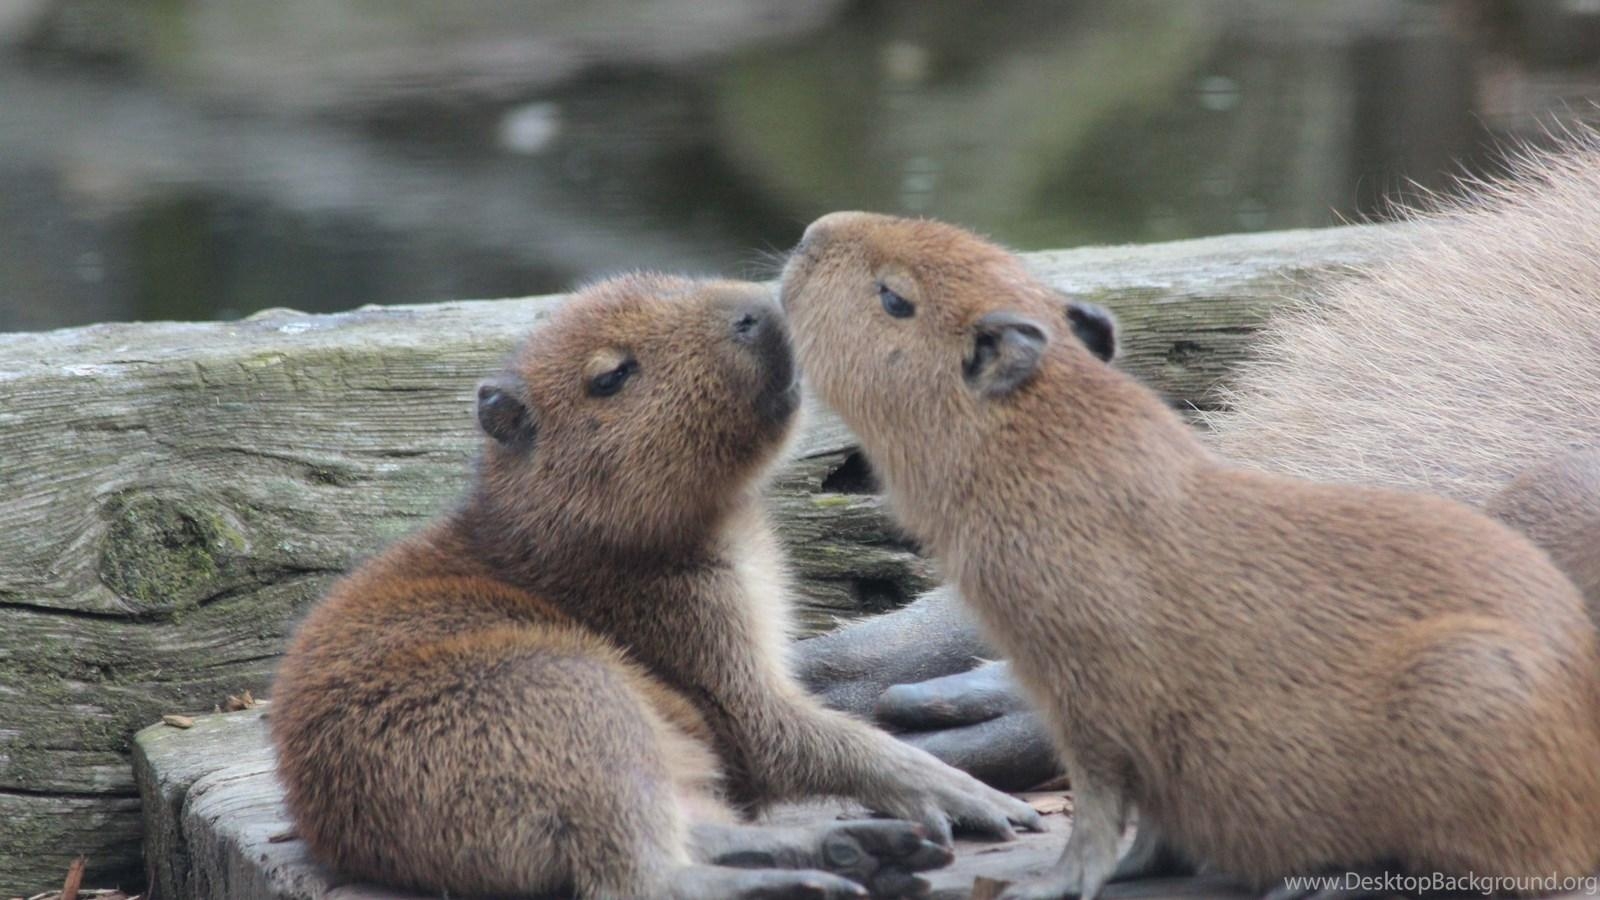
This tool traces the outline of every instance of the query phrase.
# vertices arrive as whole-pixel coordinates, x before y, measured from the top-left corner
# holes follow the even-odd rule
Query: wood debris
[[[118,889],[83,889],[82,884],[87,862],[86,857],[80,856],[73,860],[69,867],[61,889],[40,893],[27,898],[16,897],[11,900],[142,900],[142,895],[130,895]]]
[[[1041,815],[1045,816],[1061,814],[1070,815],[1073,810],[1073,803],[1071,797],[1065,794],[1054,792],[1032,793],[1022,795],[1022,799]]]
[[[193,718],[178,714],[166,714],[162,716],[162,722],[169,726],[182,729],[192,728],[195,723]]]
[[[974,880],[971,896],[971,900],[996,900],[1012,882],[984,877],[979,877]]]
[[[85,856],[77,856],[70,865],[61,892],[61,900],[77,900],[82,883],[87,860]]]

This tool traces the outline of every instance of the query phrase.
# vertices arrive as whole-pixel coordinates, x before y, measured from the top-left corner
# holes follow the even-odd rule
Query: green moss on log
[[[172,613],[195,606],[215,592],[217,579],[231,560],[243,553],[248,545],[243,535],[222,515],[176,498],[133,493],[115,496],[105,507],[110,523],[103,541],[100,562],[101,580],[139,613]]]

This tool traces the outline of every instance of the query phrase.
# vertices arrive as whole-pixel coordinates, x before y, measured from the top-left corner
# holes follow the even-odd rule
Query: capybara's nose
[[[805,255],[814,255],[823,249],[836,234],[851,222],[866,217],[870,214],[853,211],[841,211],[824,215],[815,220],[807,227],[795,249],[795,253]]]
[[[742,344],[752,345],[761,340],[766,334],[776,327],[782,327],[776,324],[777,311],[768,303],[751,303],[737,307],[732,313],[730,327],[733,340]]]

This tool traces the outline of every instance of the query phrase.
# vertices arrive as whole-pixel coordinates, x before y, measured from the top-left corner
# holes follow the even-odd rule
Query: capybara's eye
[[[893,317],[900,318],[909,318],[915,314],[915,305],[885,285],[879,283],[878,292],[883,306],[886,312]]]
[[[588,391],[591,396],[600,397],[610,396],[618,392],[629,377],[638,371],[638,363],[630,358],[613,369],[596,376],[590,380]]]

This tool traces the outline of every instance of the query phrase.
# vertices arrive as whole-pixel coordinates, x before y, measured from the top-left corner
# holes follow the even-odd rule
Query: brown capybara
[[[584,898],[827,898],[915,892],[925,886],[911,873],[947,862],[951,823],[1008,836],[1008,820],[1037,827],[1032,809],[850,717],[821,708],[793,682],[785,665],[786,590],[782,556],[759,499],[762,482],[792,429],[798,393],[783,323],[765,287],[640,274],[602,282],[581,292],[531,336],[503,373],[479,387],[477,412],[487,439],[466,501],[455,511],[340,580],[299,629],[277,675],[271,725],[290,812],[315,857],[352,876],[455,896],[575,893]],[[804,830],[746,826],[736,819],[775,801],[815,795],[843,795],[912,822],[854,822]]]

